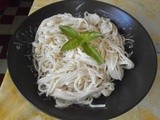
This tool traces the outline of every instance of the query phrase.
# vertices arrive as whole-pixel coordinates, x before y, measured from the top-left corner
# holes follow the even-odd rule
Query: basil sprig
[[[64,34],[69,38],[69,42],[68,40],[62,47],[61,50],[62,52],[74,49],[78,47],[81,47],[85,53],[91,57],[96,61],[99,63],[103,63],[104,61],[100,54],[96,48],[96,47],[91,44],[90,41],[91,41],[101,36],[102,35],[98,32],[92,31],[81,32],[81,33],[75,30],[69,26],[61,26],[59,27],[63,34]]]

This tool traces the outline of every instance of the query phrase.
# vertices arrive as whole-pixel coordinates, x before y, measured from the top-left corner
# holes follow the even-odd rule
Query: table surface
[[[44,113],[43,113],[30,104],[19,92],[13,83],[11,79],[8,71],[7,71],[4,79],[0,89],[0,120],[57,120],[56,118],[49,116]],[[109,3],[119,7],[124,10],[126,11],[136,18],[146,29],[150,35],[152,39],[155,44],[160,45],[160,14],[159,16],[160,10],[160,0],[101,0],[101,1]],[[160,120],[160,97],[159,93],[160,89],[160,67],[159,65],[160,61],[160,57],[158,54],[158,69],[156,77],[153,85],[151,89],[145,98],[136,106],[132,109],[126,113],[116,118],[112,119],[113,120],[129,120],[127,119],[136,120]],[[42,7],[48,4],[59,1],[60,0],[34,0],[34,2],[30,11],[30,14]]]

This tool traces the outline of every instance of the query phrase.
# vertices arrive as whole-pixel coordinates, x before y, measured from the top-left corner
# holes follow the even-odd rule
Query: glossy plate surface
[[[104,3],[96,1],[71,0],[69,1],[64,1],[52,4],[40,9],[28,17],[18,28],[14,34],[10,43],[8,51],[8,65],[10,74],[13,81],[23,96],[35,106],[41,110],[46,113],[62,119],[73,120],[106,120],[117,116],[129,110],[139,103],[144,97],[148,92],[152,85],[154,80],[157,68],[157,61],[155,49],[152,42],[151,38],[141,24],[126,12],[114,6]],[[115,91],[107,98],[101,97],[93,102],[96,103],[105,103],[107,107],[103,108],[92,108],[85,106],[74,105],[69,107],[65,109],[58,109],[54,107],[55,103],[53,99],[47,98],[44,96],[39,96],[36,82],[37,80],[37,74],[33,66],[32,59],[32,51],[31,53],[32,45],[33,40],[38,27],[42,20],[48,17],[61,13],[70,13],[74,16],[83,16],[85,11],[92,13],[96,13],[101,16],[110,18],[117,26],[120,34],[134,36],[131,38],[135,40],[134,44],[133,53],[131,59],[135,64],[135,68],[129,71],[125,70],[125,75],[122,81],[115,81]]]

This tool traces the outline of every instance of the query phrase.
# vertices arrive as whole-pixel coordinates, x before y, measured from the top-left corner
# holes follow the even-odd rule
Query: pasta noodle
[[[116,26],[107,18],[100,17],[96,14],[91,14],[85,11],[84,18],[80,18],[74,17],[68,13],[55,15],[42,21],[37,31],[33,45],[33,62],[36,69],[38,73],[38,78],[37,83],[40,94],[45,94],[47,97],[50,96],[54,98],[56,102],[56,107],[60,108],[64,108],[69,106],[73,104],[77,104],[88,105],[91,107],[106,107],[103,104],[95,105],[92,104],[93,98],[97,98],[103,95],[107,97],[111,94],[114,89],[114,85],[113,80],[122,80],[124,73],[124,69],[130,69],[134,67],[134,63],[129,59],[127,54],[124,49],[124,45],[126,40],[123,36],[119,34]],[[60,52],[61,47],[68,41],[68,37],[63,34],[59,28],[60,25],[66,25],[70,26],[76,30],[80,32],[87,31],[94,31],[101,32],[102,36],[90,42],[98,49],[105,61],[103,64],[99,64],[93,59],[85,53],[83,52],[81,48],[77,48],[66,52]]]

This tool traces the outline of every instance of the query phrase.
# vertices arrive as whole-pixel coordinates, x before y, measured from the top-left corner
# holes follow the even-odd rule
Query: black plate
[[[46,113],[62,119],[75,120],[100,120],[112,118],[122,114],[132,108],[142,100],[148,92],[152,85],[156,74],[157,66],[157,61],[156,54],[154,46],[150,37],[142,25],[130,15],[124,11],[114,6],[104,3],[96,1],[71,0],[69,1],[64,1],[48,5],[37,11],[28,17],[18,28],[13,36],[9,46],[8,55],[8,63],[9,71],[14,83],[25,98],[29,101],[35,106],[41,110]],[[101,16],[110,18],[113,22],[117,25],[120,32],[125,35],[131,35],[135,41],[133,51],[134,53],[131,58],[135,64],[135,68],[129,71],[125,71],[125,75],[122,82],[116,82],[115,90],[110,97],[106,98],[102,97],[96,100],[95,99],[95,103],[106,103],[106,108],[91,108],[84,106],[73,105],[65,109],[58,109],[54,107],[55,103],[53,99],[47,98],[38,95],[38,91],[36,82],[36,78],[37,74],[33,66],[32,59],[31,45],[34,40],[34,37],[37,29],[42,20],[48,17],[55,15],[59,13],[70,13],[74,16],[82,16],[85,11],[92,13],[96,13]]]

